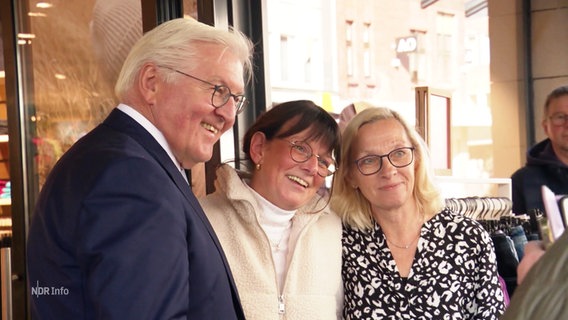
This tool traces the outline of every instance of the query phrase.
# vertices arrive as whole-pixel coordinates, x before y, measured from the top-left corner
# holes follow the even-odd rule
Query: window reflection
[[[351,1],[347,0],[269,0],[267,4],[268,46],[271,55],[269,68],[272,103],[295,99],[310,99],[337,114],[354,102],[366,101],[375,105],[392,107],[411,121],[416,120],[414,88],[427,86],[450,92],[452,99],[452,176],[481,177],[491,176],[493,170],[491,125],[492,121],[488,97],[490,93],[487,3],[482,1],[471,11],[471,0],[404,1],[374,0]],[[293,58],[311,56],[311,64],[322,63],[320,69],[314,68],[310,78],[299,80],[294,77],[305,73],[304,60]],[[295,55],[285,59],[278,50],[282,35],[288,40],[289,51]],[[307,40],[319,46],[319,51],[314,50],[315,46],[293,45]],[[291,17],[302,22],[300,27],[283,17]],[[287,82],[278,76],[284,68],[288,75]]]
[[[28,95],[26,104],[33,107],[30,117],[31,128],[35,128],[32,141],[37,150],[35,156],[40,188],[48,173],[59,158],[74,142],[104,119],[110,110],[116,106],[113,88],[122,64],[134,42],[142,35],[141,0],[111,0],[35,1],[28,1],[29,32],[19,34],[20,44],[30,48],[33,71],[33,78],[26,79],[28,90],[34,91]],[[192,17],[197,17],[197,0],[184,0],[185,15]]]

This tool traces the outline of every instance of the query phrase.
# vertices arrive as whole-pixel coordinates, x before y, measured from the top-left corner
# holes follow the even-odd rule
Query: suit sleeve
[[[85,296],[95,307],[96,319],[185,319],[188,306],[188,265],[186,227],[183,196],[161,166],[152,161],[131,158],[126,161],[117,162],[107,168],[97,180],[82,206],[77,237],[77,254],[86,283]]]

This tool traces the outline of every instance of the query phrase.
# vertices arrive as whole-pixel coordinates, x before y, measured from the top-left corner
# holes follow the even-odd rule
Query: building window
[[[346,21],[346,56],[347,70],[347,74],[350,78],[354,76],[355,61],[354,60],[355,58],[353,44],[353,21]]]
[[[289,66],[288,41],[288,37],[284,35],[280,35],[280,52],[281,80],[286,82],[289,78],[288,72]]]
[[[435,72],[439,81],[449,83],[447,82],[452,82],[453,58],[454,35],[456,28],[456,24],[454,15],[441,12],[438,12],[436,19],[436,44],[435,65],[436,67]]]
[[[371,33],[371,23],[364,23],[363,34],[363,60],[364,76],[368,78],[372,76],[372,68],[373,64],[372,61],[371,38],[372,40]]]

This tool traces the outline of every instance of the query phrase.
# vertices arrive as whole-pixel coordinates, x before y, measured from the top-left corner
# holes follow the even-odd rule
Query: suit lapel
[[[226,271],[229,276],[237,306],[241,313],[240,304],[236,290],[236,285],[220,243],[201,206],[192,191],[188,183],[183,177],[177,167],[159,143],[155,140],[153,136],[138,123],[128,115],[118,109],[114,109],[105,120],[102,124],[110,127],[114,130],[121,132],[131,137],[147,150],[150,155],[160,164],[188,201],[189,205],[193,208],[193,212],[202,222],[222,257]]]

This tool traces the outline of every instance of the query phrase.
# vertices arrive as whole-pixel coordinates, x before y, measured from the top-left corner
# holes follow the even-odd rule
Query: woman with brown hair
[[[312,319],[337,319],[341,317],[343,294],[341,275],[341,220],[327,207],[328,199],[318,193],[326,181],[335,171],[340,139],[338,125],[331,115],[311,101],[300,100],[279,104],[260,116],[244,136],[243,150],[254,169],[248,174],[240,173],[226,163],[217,170],[216,192],[202,199],[201,203],[222,244],[235,279],[246,318],[250,320]]]

